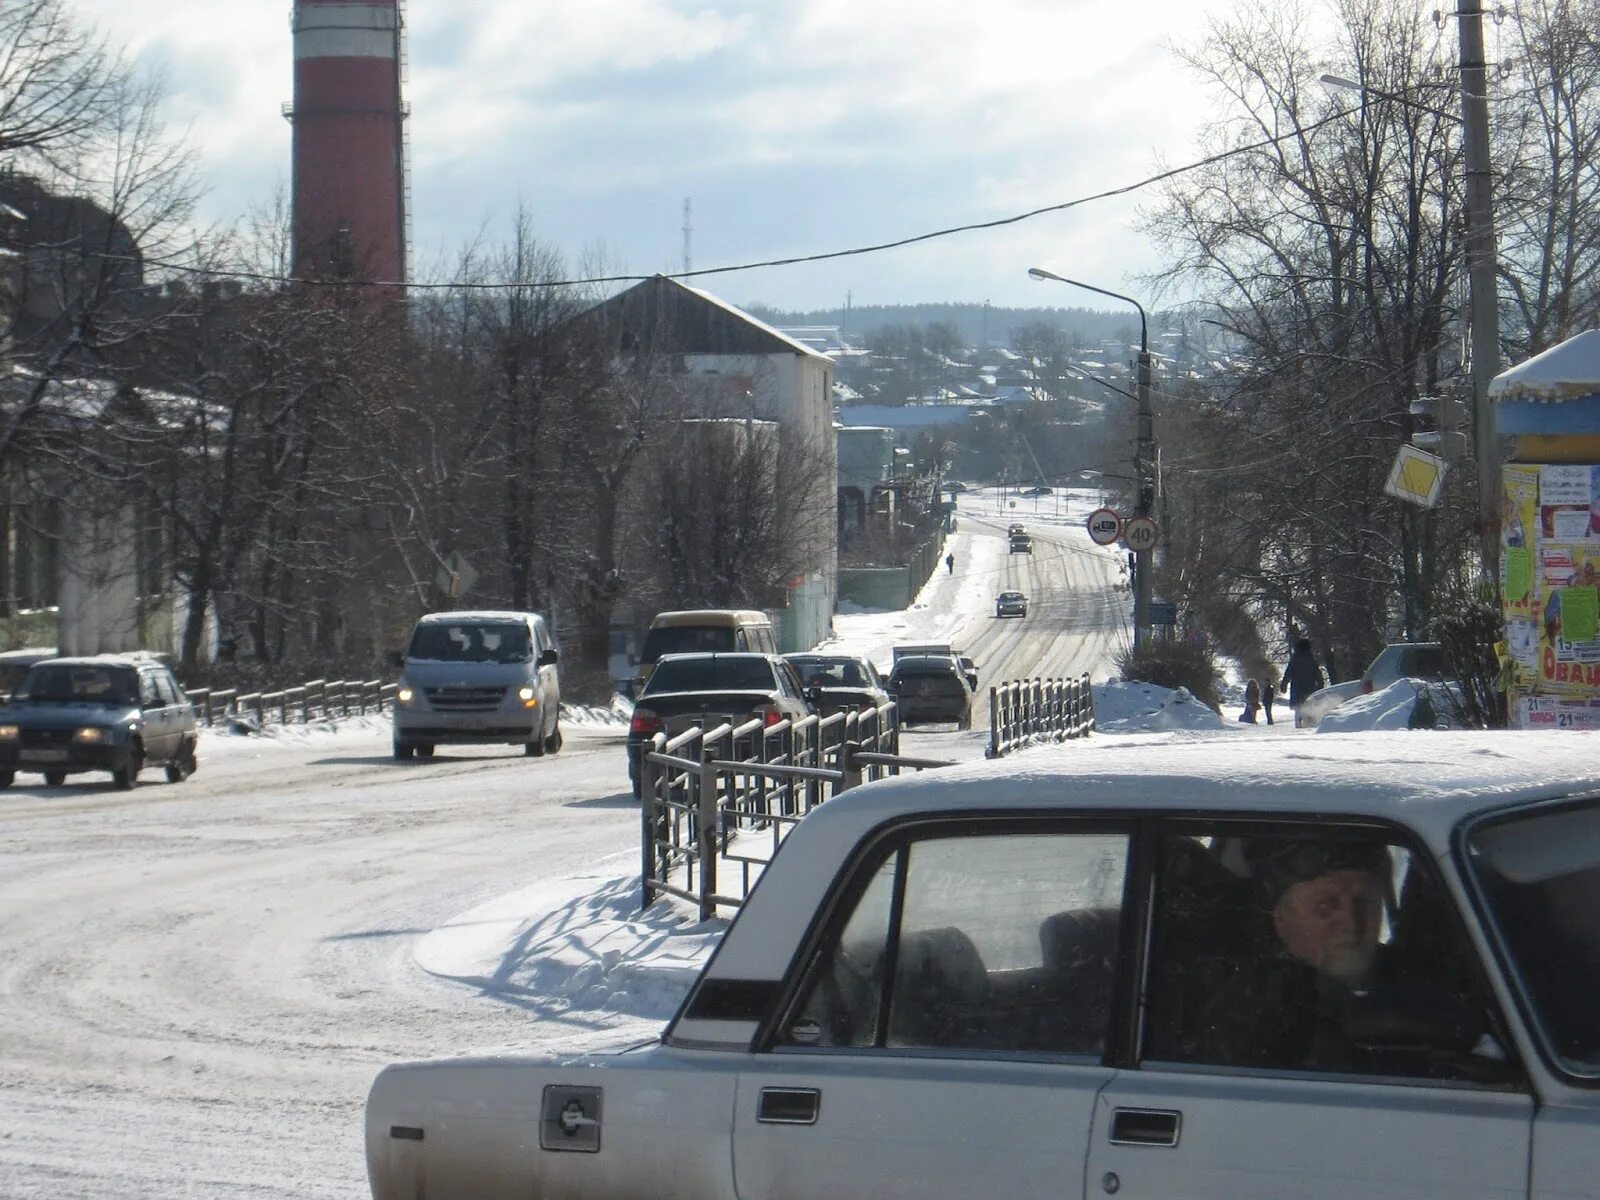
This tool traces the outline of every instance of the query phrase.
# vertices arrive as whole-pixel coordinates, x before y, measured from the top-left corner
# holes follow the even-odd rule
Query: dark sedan
[[[70,773],[108,771],[119,788],[130,789],[146,765],[163,765],[171,782],[180,782],[195,770],[197,735],[195,712],[171,671],[159,661],[141,657],[103,656],[53,659],[32,666],[0,714],[0,787],[11,786],[18,771],[41,772],[47,785],[60,785]]]
[[[897,702],[901,723],[906,726],[921,722],[955,722],[958,729],[970,729],[972,720],[971,708],[974,686],[956,658],[944,655],[911,655],[897,660],[889,682],[890,691]]]
[[[627,742],[630,778],[636,797],[640,791],[640,746],[660,732],[670,738],[696,726],[709,729],[726,723],[737,726],[756,718],[771,726],[786,720],[798,720],[814,712],[794,667],[778,655],[755,653],[700,653],[663,656],[636,702]]]
[[[793,665],[805,686],[809,698],[813,698],[819,715],[826,716],[839,711],[846,712],[878,707],[888,702],[890,698],[885,681],[870,661],[859,656],[798,653],[785,656],[786,661]]]

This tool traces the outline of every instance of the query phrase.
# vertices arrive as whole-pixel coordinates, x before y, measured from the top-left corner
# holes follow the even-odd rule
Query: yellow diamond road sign
[[[1402,444],[1385,485],[1385,492],[1402,500],[1425,507],[1433,507],[1437,503],[1446,468],[1445,460],[1408,444]]]

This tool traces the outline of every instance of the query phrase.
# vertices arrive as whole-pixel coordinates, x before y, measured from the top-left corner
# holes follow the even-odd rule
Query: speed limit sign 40
[[[1107,508],[1100,508],[1091,513],[1087,520],[1087,528],[1092,540],[1098,545],[1107,546],[1114,544],[1122,534],[1122,521],[1120,515],[1114,510]]]
[[[1126,522],[1123,531],[1124,541],[1130,549],[1140,552],[1152,549],[1158,540],[1158,526],[1152,518],[1145,516],[1137,516]]]

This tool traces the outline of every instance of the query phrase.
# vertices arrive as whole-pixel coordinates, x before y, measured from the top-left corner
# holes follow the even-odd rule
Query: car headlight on
[[[406,685],[402,685],[397,688],[395,698],[397,703],[403,705],[409,705],[414,701],[415,694],[412,688]]]
[[[98,727],[81,727],[74,732],[74,741],[82,743],[100,743],[108,740],[108,731]]]
[[[20,735],[19,727],[15,724],[0,724],[0,740],[16,740]]]
[[[536,707],[538,703],[536,689],[528,686],[519,687],[517,695],[525,708],[529,708]]]

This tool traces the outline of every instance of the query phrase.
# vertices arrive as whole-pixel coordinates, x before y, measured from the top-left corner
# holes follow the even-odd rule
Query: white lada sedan
[[[368,1099],[366,1137],[373,1195],[580,1200],[1051,1197],[1537,1198],[1593,1195],[1600,1176],[1600,752],[1593,734],[1406,734],[1141,746],[1080,743],[863,786],[821,806],[795,829],[659,1041],[621,1053],[557,1059],[470,1058],[395,1065],[381,1072]]]

